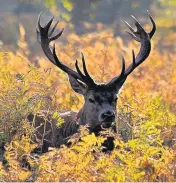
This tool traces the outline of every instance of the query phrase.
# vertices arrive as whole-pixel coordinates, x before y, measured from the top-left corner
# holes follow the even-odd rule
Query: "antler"
[[[147,33],[143,28],[139,22],[138,22],[134,16],[131,16],[133,19],[135,23],[137,30],[135,31],[125,20],[126,25],[127,25],[131,32],[125,31],[129,34],[130,34],[133,39],[141,43],[141,46],[139,52],[136,57],[134,52],[132,49],[132,54],[133,60],[131,65],[126,69],[125,66],[125,60],[123,56],[122,61],[122,69],[120,75],[112,79],[107,85],[109,86],[116,85],[120,83],[124,83],[124,82],[129,74],[138,66],[149,56],[151,49],[151,44],[150,40],[154,34],[156,30],[156,25],[152,17],[148,11],[148,13],[149,17],[153,26],[153,27],[150,33]]]
[[[40,13],[38,18],[36,30],[37,35],[37,39],[38,41],[41,45],[43,51],[49,60],[55,65],[65,72],[70,76],[72,76],[77,79],[83,82],[89,86],[95,85],[95,83],[94,81],[89,74],[87,70],[83,53],[82,54],[82,60],[84,75],[79,68],[77,60],[76,61],[75,65],[77,72],[73,70],[61,62],[58,58],[56,54],[55,45],[53,47],[53,52],[51,51],[50,46],[50,42],[55,40],[59,38],[62,34],[64,29],[62,29],[59,33],[52,37],[52,36],[59,21],[57,22],[56,23],[50,31],[50,28],[54,18],[54,15],[44,27],[42,27],[40,23],[41,13]]]

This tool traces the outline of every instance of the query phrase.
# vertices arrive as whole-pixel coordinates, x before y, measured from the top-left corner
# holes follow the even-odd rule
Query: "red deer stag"
[[[49,146],[59,147],[62,144],[66,143],[66,139],[71,135],[75,133],[79,127],[79,125],[88,125],[91,132],[97,132],[104,128],[109,128],[115,120],[116,116],[116,105],[118,100],[117,95],[127,78],[129,74],[145,60],[149,56],[151,49],[151,40],[156,30],[156,26],[154,21],[152,17],[148,12],[149,17],[153,26],[151,32],[147,33],[141,25],[134,16],[132,16],[136,27],[136,31],[126,22],[125,22],[131,32],[127,32],[132,36],[132,38],[141,44],[139,52],[136,57],[132,49],[132,63],[127,69],[125,66],[125,60],[126,59],[122,58],[122,66],[121,73],[106,84],[97,84],[90,75],[86,67],[85,60],[83,53],[81,54],[82,56],[83,73],[79,67],[76,59],[75,65],[76,71],[70,68],[60,61],[56,54],[55,46],[53,46],[53,50],[51,52],[50,46],[50,42],[55,40],[59,38],[62,34],[63,30],[54,36],[52,36],[56,27],[58,22],[51,28],[54,17],[43,27],[41,26],[40,21],[41,14],[39,15],[37,27],[37,39],[40,44],[43,51],[48,59],[55,65],[66,73],[68,74],[69,81],[73,90],[79,94],[83,95],[85,102],[83,106],[78,113],[72,112],[68,112],[60,115],[65,121],[60,129],[56,127],[56,120],[52,120],[51,124],[50,124],[45,128],[48,130],[52,128],[47,134],[43,143],[43,153],[47,150]],[[36,117],[35,127],[41,125],[42,121],[40,117]],[[29,120],[33,120],[33,115],[29,115]],[[39,128],[43,133],[43,126]]]

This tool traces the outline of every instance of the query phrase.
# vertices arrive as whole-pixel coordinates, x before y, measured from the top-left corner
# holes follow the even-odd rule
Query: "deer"
[[[147,33],[135,17],[131,15],[132,18],[136,27],[136,31],[125,20],[125,23],[129,29],[129,31],[126,31],[134,40],[140,43],[140,47],[137,57],[132,49],[132,63],[126,68],[124,55],[122,58],[122,65],[120,74],[113,78],[107,83],[96,83],[94,79],[91,76],[87,69],[84,55],[82,52],[81,54],[83,71],[82,72],[76,59],[75,66],[75,70],[69,67],[60,60],[56,53],[55,43],[52,49],[50,47],[50,43],[58,39],[62,34],[64,30],[63,28],[58,34],[53,35],[57,26],[59,21],[52,27],[52,23],[54,19],[54,15],[45,25],[46,26],[41,26],[41,12],[39,15],[37,23],[36,31],[37,35],[37,39],[45,55],[48,59],[51,62],[57,67],[68,75],[68,79],[72,89],[77,93],[84,97],[84,104],[82,108],[77,112],[69,111],[64,113],[60,113],[60,115],[64,120],[62,127],[58,128],[56,127],[57,120],[53,119],[45,126],[48,133],[45,135],[45,139],[42,145],[42,151],[44,152],[48,151],[48,147],[59,147],[67,142],[68,137],[69,137],[77,132],[80,126],[88,125],[90,133],[91,132],[97,133],[103,129],[112,127],[112,124],[116,121],[117,115],[116,109],[119,93],[127,78],[136,68],[146,60],[149,55],[151,51],[151,40],[156,30],[156,25],[154,20],[148,10],[148,16],[151,22],[152,26],[151,32]],[[44,123],[43,119],[39,116],[35,116],[35,127],[39,127],[40,134],[44,132],[44,127],[40,124]],[[34,115],[30,114],[28,118],[30,122],[34,119]],[[38,133],[38,137],[40,136]]]

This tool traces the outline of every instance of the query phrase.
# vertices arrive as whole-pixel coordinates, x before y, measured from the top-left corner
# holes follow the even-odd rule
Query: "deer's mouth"
[[[103,122],[101,125],[102,128],[110,128],[111,127],[113,122]]]
[[[101,127],[105,128],[109,128],[113,125],[112,124],[115,120],[115,115],[110,115],[112,116],[107,116],[102,122]]]

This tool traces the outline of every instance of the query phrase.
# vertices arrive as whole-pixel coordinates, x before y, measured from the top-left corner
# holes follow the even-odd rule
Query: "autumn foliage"
[[[115,182],[148,181],[176,181],[176,134],[175,136],[176,125],[176,54],[165,51],[158,51],[156,47],[160,40],[159,36],[152,40],[152,51],[148,59],[130,75],[123,89],[119,95],[118,106],[118,118],[117,125],[118,135],[110,130],[105,131],[97,138],[93,133],[89,134],[86,128],[81,128],[79,132],[69,139],[73,143],[69,148],[65,146],[59,149],[54,148],[49,152],[36,157],[29,154],[37,145],[30,142],[31,133],[35,130],[30,127],[25,116],[31,112],[36,113],[43,109],[52,112],[54,117],[55,112],[59,110],[76,110],[80,109],[83,103],[83,99],[72,91],[67,80],[67,75],[54,66],[44,57],[36,57],[37,63],[31,63],[28,59],[28,46],[24,38],[25,32],[22,26],[20,27],[21,37],[18,43],[18,49],[17,53],[6,52],[0,52],[0,145],[6,144],[4,156],[7,162],[4,166],[0,161],[0,181],[36,181],[40,182],[69,181],[94,181],[98,182],[105,181]],[[74,67],[74,63],[75,59],[80,57],[80,51],[83,51],[86,59],[89,71],[94,77],[97,82],[106,82],[120,72],[121,62],[121,52],[125,55],[126,63],[130,64],[132,56],[132,48],[137,54],[139,47],[138,43],[132,42],[125,45],[120,37],[114,38],[111,31],[106,30],[93,34],[88,34],[81,37],[74,34],[70,34],[66,37],[69,44],[64,44],[57,42],[57,47],[59,58],[70,67]],[[115,138],[115,147],[113,151],[106,153],[102,152],[102,145],[108,134]],[[29,167],[23,166],[23,161],[28,162]],[[173,38],[176,35],[172,33]]]

